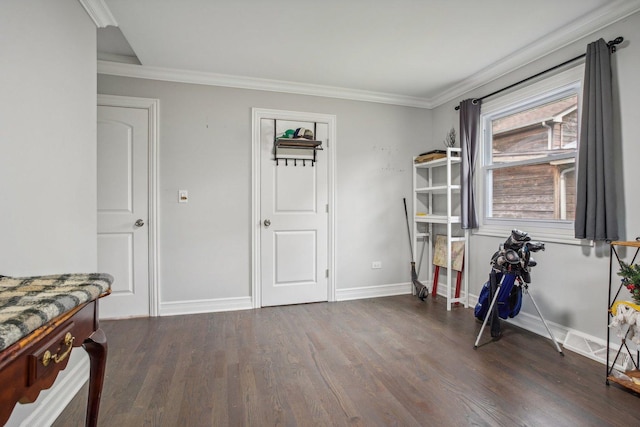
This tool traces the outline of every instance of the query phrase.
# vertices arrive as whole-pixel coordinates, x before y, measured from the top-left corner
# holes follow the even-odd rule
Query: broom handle
[[[413,249],[411,237],[410,227],[409,224],[407,206],[406,202],[406,198],[403,198],[405,214],[407,227],[408,234],[409,240],[411,257],[411,261],[414,262]]]

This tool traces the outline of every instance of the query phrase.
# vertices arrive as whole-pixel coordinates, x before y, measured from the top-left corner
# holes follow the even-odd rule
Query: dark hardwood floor
[[[550,340],[505,324],[503,338],[492,343],[487,330],[478,350],[472,349],[480,324],[475,321],[472,310],[457,308],[447,313],[443,299],[421,302],[410,295],[333,303],[322,303],[197,315],[101,322],[109,341],[108,363],[100,413],[100,426],[375,426],[640,426],[640,397],[614,385],[605,385],[605,365],[568,351],[561,358]],[[55,427],[83,425],[86,395],[86,385],[54,423]]]

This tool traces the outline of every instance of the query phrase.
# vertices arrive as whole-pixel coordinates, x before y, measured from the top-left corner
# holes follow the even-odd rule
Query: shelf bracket
[[[274,147],[274,158],[277,167],[279,164],[279,160],[285,160],[285,166],[288,166],[288,160],[294,160],[294,166],[297,166],[297,161],[301,160],[304,168],[306,165],[306,161],[310,161],[312,168],[317,160],[317,151],[323,150],[321,141],[302,139],[294,139],[280,138],[275,140]],[[312,151],[312,158],[304,157],[281,157],[277,154],[279,149],[288,149]]]

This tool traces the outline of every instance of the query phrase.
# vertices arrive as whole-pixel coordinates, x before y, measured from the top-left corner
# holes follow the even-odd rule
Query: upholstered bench
[[[35,401],[41,390],[51,387],[59,372],[65,368],[72,348],[83,345],[89,355],[91,367],[86,426],[96,426],[97,417],[106,361],[107,345],[106,338],[98,323],[98,299],[109,294],[113,278],[109,274],[71,274],[29,277],[14,277],[0,276],[0,385],[0,425],[4,425],[17,402],[27,403]]]

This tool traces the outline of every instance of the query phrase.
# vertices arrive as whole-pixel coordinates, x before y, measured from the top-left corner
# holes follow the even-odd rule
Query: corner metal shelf
[[[302,161],[304,166],[306,166],[306,162],[310,161],[313,167],[317,159],[316,154],[317,151],[324,150],[321,146],[322,142],[317,140],[297,139],[280,138],[275,140],[274,147],[274,160],[276,161],[276,165],[279,165],[279,161],[284,160],[287,166],[289,161],[293,160],[295,167],[298,161]],[[313,159],[306,158],[290,157],[282,157],[278,155],[278,149],[313,150]]]
[[[610,336],[611,332],[609,327],[607,327],[606,378],[606,384],[609,385],[611,381],[640,394],[640,386],[634,382],[616,377],[613,374],[614,366],[624,349],[629,356],[634,369],[624,373],[629,377],[634,378],[640,378],[640,351],[636,347],[635,352],[629,349],[627,339],[628,328],[617,349],[611,347]],[[615,315],[612,311],[613,306],[617,301],[623,286],[622,282],[616,287],[612,286],[612,282],[615,274],[613,271],[615,265],[614,258],[619,266],[621,260],[617,249],[624,247],[629,248],[633,255],[629,265],[634,264],[640,252],[640,241],[614,241],[610,242],[610,260],[607,326]],[[610,350],[616,351],[616,355],[611,361],[610,354]],[[616,292],[612,297],[612,291]]]

